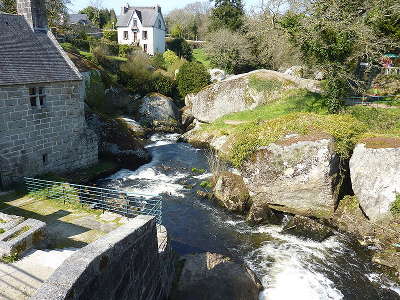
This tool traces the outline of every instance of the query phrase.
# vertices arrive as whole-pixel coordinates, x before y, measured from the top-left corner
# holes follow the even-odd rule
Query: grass
[[[229,152],[225,158],[238,167],[254,153],[260,146],[267,146],[282,139],[285,135],[295,133],[301,135],[317,135],[321,133],[327,133],[335,139],[335,151],[344,158],[349,158],[356,143],[367,137],[376,136],[383,136],[400,137],[400,108],[388,109],[359,106],[346,108],[340,115],[329,115],[325,106],[325,99],[321,96],[305,90],[287,90],[282,97],[271,104],[263,105],[251,110],[226,115],[210,124],[203,125],[201,130],[208,132],[215,136],[227,135],[230,143]]]
[[[204,49],[203,48],[193,49],[193,58],[197,61],[203,64],[207,69],[211,69],[212,67],[211,61],[207,55],[206,54]]]
[[[87,59],[91,61],[93,61],[94,57],[94,55],[90,52],[83,51],[79,51],[79,54],[83,56]]]

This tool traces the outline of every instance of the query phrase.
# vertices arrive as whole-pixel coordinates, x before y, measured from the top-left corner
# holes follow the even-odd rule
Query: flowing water
[[[103,185],[115,187],[131,192],[138,192],[143,194],[163,196],[163,222],[171,236],[173,248],[180,254],[196,253],[208,251],[224,254],[245,261],[248,265],[261,279],[265,289],[260,295],[260,299],[277,300],[294,299],[298,300],[329,299],[400,299],[400,288],[381,274],[365,255],[365,251],[353,246],[354,243],[345,236],[337,234],[321,243],[295,237],[281,232],[282,226],[267,225],[251,227],[242,218],[228,213],[210,201],[197,195],[195,191],[201,182],[209,177],[209,173],[199,174],[194,168],[207,170],[207,162],[204,151],[194,148],[187,144],[176,142],[178,134],[153,135],[150,143],[147,147],[153,157],[152,161],[135,171],[122,170],[102,182]]]

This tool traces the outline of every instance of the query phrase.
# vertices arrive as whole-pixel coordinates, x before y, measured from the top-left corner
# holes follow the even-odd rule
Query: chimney
[[[17,0],[17,11],[19,15],[23,15],[28,23],[34,31],[41,30],[48,30],[47,14],[45,5],[44,0]]]
[[[129,8],[130,8],[129,3],[126,3],[121,9],[121,15],[122,15],[128,12]]]
[[[162,11],[161,10],[161,6],[158,4],[156,5],[156,9],[161,15]]]

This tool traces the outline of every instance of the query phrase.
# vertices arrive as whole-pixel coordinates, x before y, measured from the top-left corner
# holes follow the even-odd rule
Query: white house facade
[[[118,18],[117,26],[118,34],[118,40],[119,44],[133,45],[140,46],[143,50],[145,52],[151,55],[154,55],[158,53],[164,53],[166,48],[165,43],[166,25],[161,10],[161,6],[149,7],[132,7],[128,4],[121,8],[121,14]]]

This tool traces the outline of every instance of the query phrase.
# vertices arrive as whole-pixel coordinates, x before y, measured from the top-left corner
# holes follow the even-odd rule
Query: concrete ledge
[[[160,266],[160,259],[158,251],[156,223],[154,217],[140,215],[129,222],[76,252],[61,265],[30,299],[35,300],[76,299],[94,299],[99,300],[112,299],[161,300],[168,293],[164,290],[163,277]]]
[[[31,248],[46,237],[46,223],[33,219],[28,219],[2,234],[0,234],[0,256],[2,257],[11,255],[18,254],[18,255]],[[14,237],[12,236],[16,234],[21,230],[23,230],[26,226],[30,228]]]

